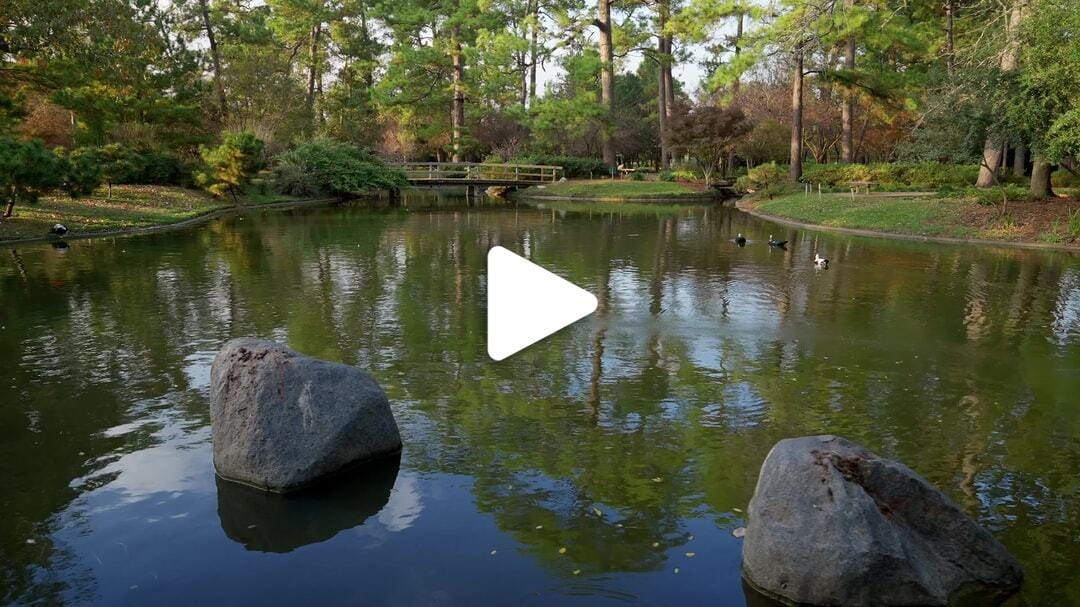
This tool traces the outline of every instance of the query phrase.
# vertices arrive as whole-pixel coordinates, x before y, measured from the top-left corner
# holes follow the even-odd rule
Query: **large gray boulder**
[[[1022,582],[1022,569],[996,538],[965,516],[947,497],[903,464],[882,458],[845,439],[833,436],[817,436],[782,440],[773,447],[763,465],[749,509],[743,551],[743,573],[748,582],[759,591],[785,602],[815,605],[949,605],[961,600],[993,605],[1016,591]]]
[[[271,491],[286,492],[307,486],[329,475],[345,471],[355,465],[401,451],[399,432],[385,395],[376,382],[357,368],[307,357],[271,341],[242,338],[229,341],[217,354],[211,367],[211,417],[214,466],[221,477]]]

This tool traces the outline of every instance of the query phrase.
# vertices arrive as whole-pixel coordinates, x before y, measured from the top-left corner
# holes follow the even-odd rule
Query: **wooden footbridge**
[[[559,181],[563,176],[563,168],[558,166],[518,164],[495,164],[460,162],[416,162],[394,164],[390,165],[403,171],[411,185],[422,186],[464,185],[469,186],[526,186],[547,184]]]

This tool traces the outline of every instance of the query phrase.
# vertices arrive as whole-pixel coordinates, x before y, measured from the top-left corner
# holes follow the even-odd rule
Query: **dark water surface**
[[[2,249],[0,267],[0,601],[17,603],[194,604],[198,603],[529,604],[553,602],[727,605],[746,602],[739,575],[740,540],[735,537],[766,451],[783,436],[841,433],[924,474],[1000,538],[1025,566],[1028,583],[1015,605],[1080,605],[1080,259],[1066,254],[863,239],[784,229],[731,210],[659,206],[641,212],[496,206],[367,210],[363,205],[247,214],[179,232],[72,242],[66,252],[41,244]],[[283,500],[218,482],[212,472],[207,398],[210,361],[224,340],[245,334],[281,340],[302,352],[359,366],[376,376],[391,399],[406,445],[401,458],[321,492]],[[485,253],[495,243],[516,251],[597,293],[599,313],[504,362],[492,363],[485,352]],[[770,232],[794,242],[788,251],[770,250],[763,242]],[[809,261],[818,250],[834,260],[831,269],[817,272]],[[729,241],[739,230],[758,242],[740,250]]]

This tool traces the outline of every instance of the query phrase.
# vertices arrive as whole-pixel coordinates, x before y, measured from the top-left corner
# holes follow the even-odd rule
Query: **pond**
[[[792,230],[720,207],[573,205],[534,206],[442,199],[393,209],[366,204],[247,213],[184,230],[143,236],[6,247],[0,259],[0,597],[4,603],[175,604],[218,602],[414,604],[541,603],[737,604],[755,600],[740,584],[740,527],[764,456],[777,439],[835,432],[906,463],[938,486],[1000,539],[1026,567],[1026,586],[1013,605],[1080,603],[1080,259],[1063,253],[880,240]],[[247,335],[276,339],[310,355],[356,365],[372,374],[386,389],[406,443],[401,457],[319,492],[278,499],[216,481],[211,464],[208,395],[210,361],[224,340]],[[499,243],[598,294],[597,314],[498,364],[487,358],[485,344],[485,253]],[[793,241],[786,252],[766,246],[769,233]],[[816,270],[810,262],[817,251],[833,259],[829,270]],[[730,242],[738,231],[753,241],[743,249]]]

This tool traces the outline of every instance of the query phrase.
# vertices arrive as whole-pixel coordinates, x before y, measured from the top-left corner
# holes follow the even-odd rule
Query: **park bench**
[[[864,189],[865,193],[869,194],[872,186],[877,185],[876,182],[868,181],[853,181],[847,183],[847,184],[851,190],[852,195],[859,193],[860,189]]]

